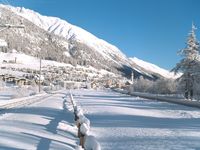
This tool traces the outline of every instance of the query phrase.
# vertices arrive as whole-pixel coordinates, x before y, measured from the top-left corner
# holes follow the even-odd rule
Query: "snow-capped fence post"
[[[85,136],[89,134],[88,133],[90,128],[88,125],[89,124],[83,123],[80,125],[80,144],[84,149],[85,140]]]
[[[76,123],[77,127],[78,127],[77,121],[79,118],[77,114],[78,114],[78,109],[76,103],[74,102],[72,94],[70,93],[69,95],[71,103],[73,107],[74,119]]]
[[[80,137],[80,147],[81,145],[83,149],[84,147],[84,136],[86,135],[81,134]]]
[[[101,150],[101,147],[99,143],[94,136],[88,135],[90,136],[85,136],[84,143],[84,148],[87,150]]]
[[[69,95],[71,103],[73,107],[74,113],[75,111],[75,107],[76,105],[74,103],[73,97],[71,93]]]
[[[81,124],[78,122],[77,122],[78,134],[77,136],[80,138],[81,136],[80,128]]]
[[[77,135],[80,139],[81,135],[80,129],[81,123],[77,120],[79,120],[79,115],[82,115],[82,113],[80,109],[78,109],[78,108],[74,101],[73,96],[70,92],[70,95],[69,93],[70,101],[73,107],[74,119],[76,125],[78,129],[78,131]]]
[[[70,93],[69,95],[71,103],[73,107],[74,118],[76,125],[78,129],[77,137],[78,136],[80,140],[79,146],[80,144],[80,148],[81,147],[85,149],[96,150],[101,150],[100,144],[98,142],[95,138],[95,137],[88,134],[90,129],[90,120],[84,116],[84,115],[81,108],[76,105],[76,103],[73,98],[72,94]]]

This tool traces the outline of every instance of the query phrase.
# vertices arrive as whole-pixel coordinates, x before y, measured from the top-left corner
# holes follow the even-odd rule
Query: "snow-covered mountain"
[[[157,74],[163,77],[168,78],[176,78],[180,76],[180,74],[174,75],[174,73],[159,67],[159,66],[156,65],[142,60],[135,57],[131,58],[129,58],[129,59],[133,66],[134,64],[136,68],[140,71],[149,72],[151,74]]]
[[[98,38],[85,30],[81,28],[71,24],[66,21],[59,19],[61,18],[54,17],[50,17],[44,16],[34,11],[27,9],[19,7],[16,7],[1,5],[11,10],[17,14],[25,18],[41,28],[49,32],[63,37],[69,40],[69,39],[73,38],[82,43],[83,43],[97,51],[104,57],[113,61],[113,60],[117,63],[119,63],[112,58],[116,56],[122,58],[120,59],[126,61],[127,59],[125,55],[116,47],[103,40]]]
[[[103,40],[98,38],[92,34],[85,30],[81,28],[71,24],[64,20],[54,17],[44,16],[34,11],[27,9],[19,7],[15,7],[6,5],[0,5],[1,16],[0,20],[2,23],[6,23],[17,24],[22,23],[26,26],[24,32],[13,29],[9,32],[4,31],[0,38],[7,40],[9,49],[15,49],[29,55],[36,56],[40,53],[44,59],[57,61],[71,64],[75,66],[76,65],[91,66],[97,69],[101,69],[117,74],[125,75],[126,77],[130,77],[133,70],[135,77],[142,76],[146,78],[153,79],[159,78],[161,76],[171,78],[172,76],[170,73],[166,75],[165,71],[160,71],[160,68],[156,67],[152,71],[152,67],[141,67],[141,61],[134,61],[130,59],[124,54],[115,46]]]

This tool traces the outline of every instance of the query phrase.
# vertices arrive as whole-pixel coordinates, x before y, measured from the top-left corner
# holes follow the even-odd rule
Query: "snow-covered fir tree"
[[[179,70],[180,71],[184,74],[180,77],[180,84],[184,84],[184,90],[185,98],[190,99],[188,98],[193,98],[194,88],[194,83],[198,81],[200,70],[199,47],[199,43],[196,37],[196,36],[195,32],[196,28],[193,23],[192,25],[192,29],[188,36],[187,43],[185,44],[187,44],[185,48],[179,51],[179,55],[180,55],[183,57],[179,63],[177,63],[177,64],[173,70],[176,74]]]

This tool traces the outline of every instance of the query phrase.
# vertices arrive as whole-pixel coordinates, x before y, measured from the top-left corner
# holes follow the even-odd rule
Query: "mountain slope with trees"
[[[14,49],[20,52],[33,56],[41,57],[47,60],[53,60],[57,61],[71,64],[74,66],[78,65],[85,66],[91,66],[97,69],[103,69],[110,72],[129,78],[131,77],[131,72],[134,72],[135,78],[139,78],[139,76],[152,80],[158,79],[162,76],[157,73],[144,69],[138,70],[137,64],[133,65],[127,57],[116,47],[110,44],[103,40],[96,37],[90,33],[76,26],[72,25],[65,21],[55,17],[51,17],[43,16],[36,12],[23,8],[4,5],[0,5],[1,16],[0,20],[2,24],[24,24],[26,29],[8,29],[1,32],[0,38],[5,40],[8,44],[8,48],[6,51]]]

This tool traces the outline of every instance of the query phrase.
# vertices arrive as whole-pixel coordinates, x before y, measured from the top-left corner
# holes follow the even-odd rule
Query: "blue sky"
[[[44,15],[59,17],[73,24],[81,27],[92,33],[98,37],[103,39],[116,46],[129,57],[137,57],[143,60],[150,62],[167,69],[172,69],[181,58],[177,55],[177,51],[184,48],[188,33],[191,29],[192,20],[199,29],[197,32],[197,38],[200,37],[200,0],[55,0],[1,0],[2,3],[10,2],[8,3],[15,6],[22,6],[26,8],[32,9]]]

